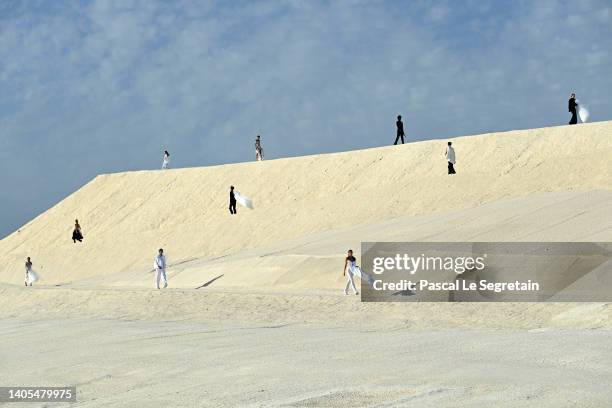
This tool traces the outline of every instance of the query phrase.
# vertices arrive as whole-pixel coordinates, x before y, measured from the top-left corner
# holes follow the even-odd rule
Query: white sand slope
[[[11,378],[11,384],[78,385],[79,406],[158,407],[244,406],[321,407],[367,406],[378,407],[516,407],[607,406],[612,399],[612,303],[360,303],[358,297],[341,295],[343,255],[350,246],[358,252],[361,241],[612,241],[612,122],[455,138],[458,175],[447,176],[443,140],[352,152],[205,168],[136,172],[101,176],[0,242],[0,378]],[[168,253],[170,288],[161,292],[153,289],[152,258],[160,246]],[[255,210],[240,208],[238,216],[230,216],[226,203],[230,184],[254,200]],[[33,288],[22,287],[25,256],[31,256],[42,280]],[[79,218],[86,238],[81,245],[70,240],[73,219]]]
[[[360,241],[594,241],[608,241],[612,235],[612,191],[597,190],[588,192],[577,191],[571,192],[541,193],[530,196],[495,201],[474,208],[450,211],[418,216],[404,216],[389,220],[318,232],[217,257],[197,257],[175,260],[170,258],[169,278],[173,288],[195,288],[208,283],[207,287],[255,288],[259,290],[324,289],[339,288],[342,284],[343,257],[346,250],[352,247],[359,255]],[[141,267],[122,271],[109,270],[102,274],[59,282],[63,287],[152,287],[154,275],[148,263]]]
[[[126,283],[149,285],[149,279],[143,272],[149,270],[157,248],[165,247],[171,264],[176,265],[196,260],[209,260],[245,251],[272,246],[291,240],[319,233],[362,225],[389,225],[377,237],[391,239],[394,235],[430,240],[494,239],[501,240],[548,239],[553,240],[609,238],[609,224],[599,225],[610,208],[607,192],[612,191],[612,121],[588,124],[455,138],[458,175],[448,176],[443,155],[446,141],[431,141],[352,152],[201,168],[135,172],[99,176],[78,191],[0,242],[0,282],[18,284],[22,281],[24,257],[31,256],[41,275],[41,284],[75,283],[85,279],[118,274],[129,278]],[[455,227],[431,224],[432,234],[423,229],[419,237],[409,232],[415,227],[410,220],[396,231],[394,218],[410,216],[422,216],[439,212],[475,209],[484,204],[521,197],[527,201],[500,205],[499,214],[492,212],[470,227],[474,233],[460,232],[463,221],[458,213]],[[535,221],[545,230],[560,225],[546,234],[520,232],[510,221],[519,212],[537,208],[551,205],[565,217],[587,217],[590,224],[560,220],[554,211],[542,211]],[[232,184],[255,201],[256,210],[240,208],[237,216],[231,217],[227,209],[228,190]],[[557,200],[533,195],[546,192],[574,192],[585,195],[560,205],[538,203]],[[75,217],[82,223],[85,239],[82,244],[72,244],[71,231]],[[344,241],[354,246],[367,237],[356,232],[334,248],[334,255],[345,251]],[[260,285],[261,274],[245,273],[241,285]],[[208,274],[181,281],[185,286],[201,282]],[[504,220],[510,222],[507,229],[497,224]],[[320,280],[312,285],[329,287]],[[477,210],[473,210],[469,216],[479,218]],[[317,270],[317,264],[308,269]]]

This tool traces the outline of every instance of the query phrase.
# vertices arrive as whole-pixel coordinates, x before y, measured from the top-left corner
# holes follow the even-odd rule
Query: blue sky
[[[612,4],[609,0],[559,1],[377,1],[353,0],[331,1],[106,1],[0,1],[0,171],[4,185],[0,208],[0,237],[11,232],[100,173],[159,168],[163,149],[171,151],[173,167],[198,166],[252,160],[254,135],[261,134],[267,158],[346,150],[391,144],[394,139],[396,114],[403,114],[409,141],[568,123],[567,98],[572,89],[589,106],[593,120],[612,119]]]

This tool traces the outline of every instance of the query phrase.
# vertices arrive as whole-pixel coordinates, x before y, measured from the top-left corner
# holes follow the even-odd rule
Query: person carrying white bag
[[[33,264],[28,256],[25,265],[26,272],[25,273],[25,286],[32,286],[32,282],[33,283],[39,280],[39,278],[37,274],[32,270]]]
[[[368,284],[372,284],[374,280],[371,276],[362,270],[356,263],[356,259],[353,255],[353,251],[349,249],[347,255],[345,259],[345,263],[343,272],[343,276],[347,276],[347,281],[346,286],[344,290],[344,294],[348,296],[348,290],[351,286],[355,295],[358,295],[359,293],[356,288],[353,277],[357,277]]]
[[[163,288],[165,288],[168,286],[168,282],[166,272],[166,259],[163,253],[163,249],[159,248],[158,254],[155,258],[154,263],[154,268],[156,272],[156,285],[157,289],[160,289],[160,280],[163,280],[164,285]]]

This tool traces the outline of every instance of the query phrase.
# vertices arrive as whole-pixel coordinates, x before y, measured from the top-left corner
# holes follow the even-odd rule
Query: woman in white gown
[[[164,152],[163,160],[162,169],[168,169],[169,167],[169,159],[170,155],[168,151],[166,149]]]
[[[364,272],[356,263],[356,259],[353,255],[353,250],[348,250],[347,256],[345,259],[345,263],[343,272],[343,276],[347,276],[347,281],[346,286],[344,290],[344,294],[348,295],[349,286],[352,287],[354,294],[356,295],[359,293],[356,288],[353,277],[356,277],[370,284],[371,284],[373,280],[371,276]]]
[[[32,264],[31,260],[28,256],[25,265],[26,272],[25,273],[25,286],[32,286],[32,283],[37,281],[38,277],[36,273],[32,270],[33,262]]]

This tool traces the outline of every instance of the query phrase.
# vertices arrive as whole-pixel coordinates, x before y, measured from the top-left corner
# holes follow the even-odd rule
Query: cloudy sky
[[[590,108],[593,120],[612,119],[612,4],[609,0],[553,1],[383,1],[367,0],[317,1],[162,1],[100,0],[90,1],[0,0],[0,172],[4,184],[0,204],[0,237],[11,232],[100,173],[159,168],[163,149],[171,151],[174,168],[253,160],[253,137],[260,132],[269,158],[337,151],[384,145],[394,142],[395,115],[403,114],[409,141],[568,123],[567,96],[573,89]]]

